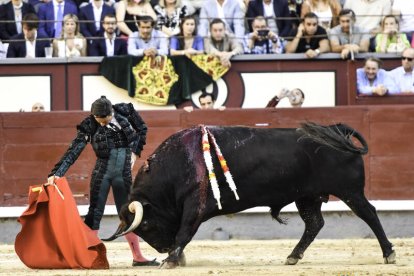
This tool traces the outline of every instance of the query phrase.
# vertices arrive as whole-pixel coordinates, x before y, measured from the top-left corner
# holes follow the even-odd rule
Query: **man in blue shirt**
[[[371,57],[366,59],[364,67],[357,69],[357,91],[359,94],[372,95],[377,95],[382,96],[388,93],[392,94],[397,92],[392,80],[388,72],[381,68],[382,61],[373,57]]]
[[[159,55],[168,55],[168,39],[161,31],[154,30],[154,26],[155,22],[151,16],[141,16],[138,20],[138,31],[131,34],[128,39],[128,54],[136,56],[149,56],[153,57]]]

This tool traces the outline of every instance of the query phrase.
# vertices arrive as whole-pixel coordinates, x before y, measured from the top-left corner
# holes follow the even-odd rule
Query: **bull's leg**
[[[378,240],[382,250],[384,259],[384,263],[391,264],[396,262],[396,252],[392,249],[392,245],[386,236],[382,226],[378,217],[376,211],[375,207],[369,203],[369,202],[363,194],[359,194],[355,195],[348,196],[337,196],[346,203],[355,214],[367,223],[372,230],[376,236]]]
[[[180,227],[177,233],[176,238],[174,249],[170,251],[168,256],[161,265],[161,268],[167,269],[174,268],[180,265],[184,266],[186,263],[185,256],[183,252],[185,247],[192,239],[199,227],[202,222],[198,219],[197,210],[189,206],[195,206],[194,202],[188,204],[184,204],[184,210]]]
[[[292,252],[287,258],[285,264],[292,265],[296,264],[300,259],[302,259],[305,251],[315,238],[324,225],[324,220],[322,216],[321,209],[322,202],[316,198],[303,198],[296,201],[295,202],[301,217],[305,223],[305,230],[299,242],[295,247]]]

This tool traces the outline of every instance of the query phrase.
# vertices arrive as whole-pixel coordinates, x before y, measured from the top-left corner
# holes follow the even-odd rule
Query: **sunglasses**
[[[406,57],[402,56],[401,59],[402,60],[406,60],[411,62],[412,60],[413,62],[413,58]]]

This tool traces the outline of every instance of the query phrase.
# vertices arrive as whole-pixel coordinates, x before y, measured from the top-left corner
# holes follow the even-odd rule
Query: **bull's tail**
[[[350,152],[363,155],[368,153],[368,146],[366,141],[361,134],[354,129],[344,124],[339,124],[328,126],[323,126],[313,123],[309,122],[301,125],[301,127],[297,130],[303,134],[299,139],[309,138],[323,145],[325,145],[340,151]],[[361,143],[361,147],[357,147],[352,140],[352,137],[354,137]]]

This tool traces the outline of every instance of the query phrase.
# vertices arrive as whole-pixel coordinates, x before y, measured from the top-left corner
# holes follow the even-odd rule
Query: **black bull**
[[[335,196],[347,204],[354,213],[367,223],[375,234],[381,247],[385,263],[395,263],[395,255],[391,244],[387,238],[374,208],[364,195],[365,176],[362,155],[369,151],[364,139],[358,132],[343,124],[324,126],[308,123],[297,129],[263,129],[243,127],[208,127],[215,138],[227,163],[236,185],[240,199],[236,200],[226,181],[212,147],[211,152],[221,194],[222,209],[218,210],[218,205],[210,188],[201,142],[202,133],[200,127],[185,129],[171,136],[159,146],[139,171],[130,194],[130,202],[138,202],[143,214],[138,215],[139,226],[135,229],[131,225],[136,211],[124,206],[120,214],[121,223],[116,233],[108,241],[132,230],[158,251],[169,254],[162,266],[169,268],[184,263],[184,249],[195,234],[201,223],[215,216],[234,213],[257,206],[270,206],[272,218],[282,223],[279,213],[283,207],[293,202],[296,204],[299,214],[305,223],[305,230],[301,239],[286,260],[286,264],[296,264],[323,226],[324,222],[321,211],[321,205],[328,200],[329,195]],[[356,145],[353,140],[358,140],[360,145]]]

